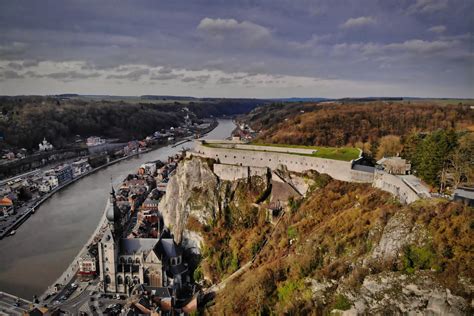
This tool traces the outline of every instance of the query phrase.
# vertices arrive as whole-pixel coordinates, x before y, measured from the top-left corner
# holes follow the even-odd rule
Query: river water
[[[37,212],[18,228],[15,235],[0,240],[0,290],[9,293],[31,300],[34,294],[39,295],[60,276],[87,241],[96,228],[105,208],[110,190],[110,182],[111,176],[115,185],[124,179],[128,173],[135,172],[142,163],[159,159],[163,160],[179,151],[181,146],[175,148],[168,146],[120,162],[100,170],[81,179],[55,194],[40,207]],[[211,139],[224,139],[230,135],[235,126],[231,120],[219,120],[219,125],[204,138]],[[182,146],[192,147],[193,142],[188,142]]]

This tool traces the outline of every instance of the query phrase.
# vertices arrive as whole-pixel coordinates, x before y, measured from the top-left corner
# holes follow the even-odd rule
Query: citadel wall
[[[225,147],[221,148],[205,146],[197,141],[194,151],[186,154],[189,156],[198,156],[215,159],[218,163],[214,167],[214,172],[223,179],[228,180],[233,180],[241,178],[246,178],[252,171],[260,175],[268,168],[275,170],[281,165],[285,165],[289,171],[298,172],[302,172],[310,170],[315,170],[321,173],[325,173],[335,179],[348,182],[371,183],[375,187],[390,193],[397,197],[403,203],[410,203],[420,198],[416,192],[412,189],[398,176],[389,174],[382,170],[375,170],[375,173],[356,170],[352,168],[353,162],[336,160],[300,155],[293,153],[292,148],[288,148],[288,153],[279,151],[277,152],[271,150],[261,151],[262,146],[245,145],[231,142],[225,142]],[[246,150],[248,146],[252,146],[256,148]]]

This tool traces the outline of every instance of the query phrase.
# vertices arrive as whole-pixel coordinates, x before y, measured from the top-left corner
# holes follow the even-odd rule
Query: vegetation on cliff
[[[266,246],[258,255],[252,267],[227,285],[218,295],[214,305],[206,310],[213,314],[322,314],[334,309],[348,309],[353,307],[354,300],[364,298],[362,287],[369,287],[371,278],[389,275],[394,278],[409,279],[411,275],[430,279],[436,286],[449,288],[454,295],[458,295],[470,301],[472,294],[466,284],[471,284],[474,274],[471,236],[474,228],[473,209],[457,203],[441,200],[422,200],[409,206],[402,206],[388,194],[364,184],[346,183],[328,179],[323,175],[312,175],[318,184],[307,197],[299,201],[292,201],[288,211],[273,233]],[[250,259],[259,250],[259,243],[271,231],[271,225],[264,221],[264,213],[255,213],[252,204],[256,195],[248,194],[245,199],[236,199],[239,209],[231,207],[220,215],[216,222],[206,227],[197,227],[204,235],[205,244],[204,259],[204,275],[211,276],[212,281],[216,282],[236,270]],[[241,182],[243,191],[238,192],[253,192]],[[394,296],[404,295],[403,285]],[[465,312],[466,305],[456,306]],[[386,306],[386,310],[398,307]]]

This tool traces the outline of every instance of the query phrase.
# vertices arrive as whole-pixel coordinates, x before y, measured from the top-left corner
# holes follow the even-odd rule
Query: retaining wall
[[[400,177],[389,174],[384,171],[375,169],[375,173],[352,169],[352,162],[327,159],[280,152],[247,150],[237,148],[229,145],[237,145],[231,142],[226,142],[226,148],[207,147],[198,142],[195,146],[195,150],[187,153],[188,158],[193,155],[208,158],[213,158],[219,162],[215,165],[214,172],[223,179],[230,180],[247,177],[251,170],[262,172],[266,168],[277,169],[279,165],[286,165],[289,171],[302,172],[309,170],[315,170],[321,173],[325,173],[335,179],[348,182],[371,183],[375,187],[392,194],[398,198],[402,203],[412,203],[420,198],[416,192]]]
[[[219,164],[215,163],[213,172],[220,178],[224,180],[228,180],[233,181],[239,179],[245,179],[252,176],[256,175],[261,176],[265,176],[267,173],[267,168],[258,167],[242,166],[226,164]]]
[[[409,187],[399,176],[393,175],[381,170],[376,170],[374,176],[373,186],[382,190],[390,193],[397,197],[402,203],[408,204],[420,199],[416,192]]]
[[[352,182],[362,182],[371,183],[373,174],[352,169],[352,162],[320,158],[279,152],[244,150],[230,147],[226,148],[219,148],[204,146],[198,141],[195,146],[195,151],[188,154],[216,159],[220,163],[264,168],[277,169],[279,165],[286,165],[289,171],[298,172],[303,172],[309,170],[315,170],[321,173],[325,173],[338,180]]]

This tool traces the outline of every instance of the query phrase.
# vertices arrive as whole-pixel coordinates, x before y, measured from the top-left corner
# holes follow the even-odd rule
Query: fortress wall
[[[263,152],[248,150],[225,148],[217,148],[207,147],[198,143],[195,147],[195,152],[188,153],[188,157],[192,155],[197,156],[211,158],[220,161],[215,166],[214,172],[223,179],[232,180],[238,178],[246,177],[253,172],[262,175],[266,172],[266,168],[277,169],[280,164],[286,165],[289,171],[302,172],[309,170],[315,170],[321,173],[325,173],[338,180],[350,182],[373,183],[373,186],[394,195],[403,203],[412,203],[420,198],[415,191],[408,186],[400,177],[389,174],[381,170],[375,170],[375,173],[359,171],[351,168],[351,162],[326,159],[314,157],[291,154],[271,152]]]
[[[365,183],[372,183],[374,179],[374,173],[369,172],[365,172],[356,170],[351,170],[350,173],[351,180],[352,182]]]
[[[233,181],[238,179],[247,178],[249,172],[247,167],[232,165],[214,164],[213,169],[213,171],[220,179]]]
[[[403,203],[408,204],[413,202],[419,199],[419,197],[399,176],[393,175],[381,170],[376,170],[374,176],[373,186],[382,190],[390,193],[394,195]]]
[[[253,145],[234,143],[225,143],[223,144],[219,144],[221,147],[226,148],[232,149],[233,148],[247,150],[251,150],[267,152],[290,153],[302,154],[306,154],[310,155],[317,151],[316,149],[295,148],[287,147],[279,147],[265,146]]]
[[[259,167],[251,167],[249,168],[250,174],[250,176],[259,176],[263,177],[267,175],[268,169],[267,167],[263,168]]]
[[[245,179],[251,176],[265,176],[267,173],[267,168],[255,167],[243,166],[227,164],[217,164],[217,162],[214,166],[214,172],[220,179],[233,181],[239,179]]]
[[[286,165],[289,171],[302,172],[309,170],[315,170],[321,173],[325,173],[338,180],[352,182],[354,181],[363,182],[367,181],[367,175],[363,175],[358,171],[351,170],[351,162],[319,158],[307,156],[303,156],[292,154],[269,152],[264,152],[226,148],[219,148],[207,147],[197,143],[195,147],[196,153],[191,153],[198,156],[202,156],[219,160],[220,163],[247,166],[276,169],[281,164]]]

